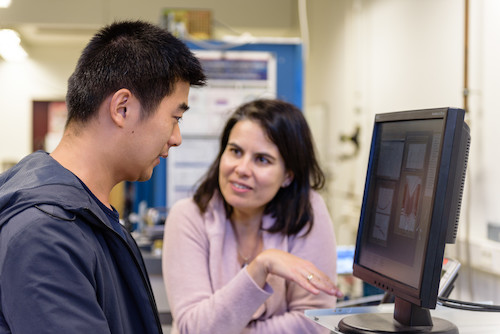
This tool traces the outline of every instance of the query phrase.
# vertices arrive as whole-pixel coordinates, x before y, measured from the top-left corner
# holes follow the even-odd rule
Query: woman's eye
[[[176,116],[173,117],[176,119],[177,123],[181,123],[182,119],[182,117]]]
[[[230,148],[230,152],[234,154],[235,155],[237,155],[241,153],[242,152],[238,149],[233,147],[234,148]]]
[[[270,163],[269,159],[265,158],[267,157],[261,156],[259,157],[257,157],[257,161],[262,164],[268,164]]]

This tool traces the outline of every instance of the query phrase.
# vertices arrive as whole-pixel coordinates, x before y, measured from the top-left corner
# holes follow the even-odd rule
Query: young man
[[[184,44],[164,30],[148,23],[127,21],[110,24],[95,35],[84,50],[68,83],[67,103],[68,117],[62,140],[52,153],[34,152],[0,177],[0,333],[161,333],[161,326],[152,291],[141,254],[131,236],[119,223],[117,211],[110,205],[109,195],[113,187],[121,181],[148,180],[160,159],[167,157],[169,148],[182,144],[178,122],[188,108],[189,86],[203,86],[206,79],[199,62]]]

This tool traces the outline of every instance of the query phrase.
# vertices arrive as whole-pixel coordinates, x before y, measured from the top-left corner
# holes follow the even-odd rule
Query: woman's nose
[[[249,159],[248,159],[244,157],[240,159],[239,159],[236,166],[235,170],[238,175],[242,176],[250,174],[251,168]]]

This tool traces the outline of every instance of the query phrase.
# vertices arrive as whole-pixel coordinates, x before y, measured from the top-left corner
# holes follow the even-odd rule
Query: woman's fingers
[[[294,279],[295,282],[308,291],[314,294],[318,294],[321,290],[317,287],[317,283],[313,280],[315,279],[314,274],[313,274],[309,272],[308,274],[298,274],[298,275],[297,279]]]
[[[322,291],[331,295],[339,297],[343,295],[333,283],[328,276],[317,268],[313,263],[286,252],[275,249],[268,249],[261,253],[246,267],[256,282],[264,284],[268,273],[273,274],[295,282],[308,291],[314,294],[318,294]]]
[[[331,295],[338,297],[342,297],[343,295],[342,293],[330,279],[330,278],[323,273],[319,271],[314,272],[310,271],[305,277],[307,281],[307,285],[313,288],[314,291],[322,291]],[[308,291],[314,292],[307,288]]]
[[[285,257],[289,258],[291,268],[294,268],[297,275],[296,279],[292,279],[305,289],[314,294],[317,294],[321,291],[337,297],[341,297],[344,295],[331,280],[330,277],[320,270],[311,262],[297,257],[289,253],[283,252]]]

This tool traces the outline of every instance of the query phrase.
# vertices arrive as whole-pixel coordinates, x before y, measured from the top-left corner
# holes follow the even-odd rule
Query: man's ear
[[[117,126],[122,127],[124,126],[124,123],[127,117],[127,107],[132,94],[129,89],[120,89],[113,94],[110,101],[109,108],[109,112],[111,119]]]

